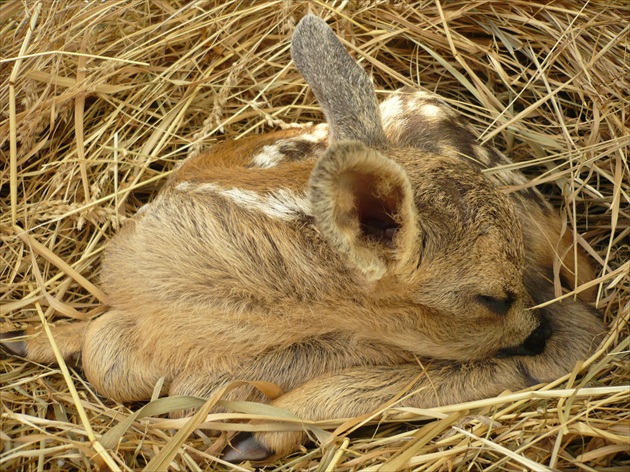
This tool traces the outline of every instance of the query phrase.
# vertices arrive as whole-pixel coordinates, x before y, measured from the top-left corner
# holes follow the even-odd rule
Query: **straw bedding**
[[[372,418],[316,424],[322,447],[312,446],[264,470],[627,470],[630,421],[628,346],[630,299],[628,124],[629,14],[627,1],[514,1],[506,2],[310,2],[311,10],[326,18],[338,34],[351,44],[352,53],[374,78],[379,96],[405,85],[441,92],[473,124],[482,138],[504,149],[555,205],[590,256],[597,271],[598,304],[610,331],[596,355],[553,384],[470,404],[425,410],[386,407]],[[290,62],[289,41],[294,25],[309,8],[309,2],[289,1],[27,1],[9,1],[0,5],[0,172],[1,192],[0,233],[2,330],[89,318],[104,312],[98,280],[100,253],[122,222],[153,196],[176,163],[223,140],[267,132],[293,123],[324,120],[312,94]],[[8,357],[2,359],[2,449],[0,460],[2,470],[212,470],[228,467],[252,471],[251,465],[227,466],[215,458],[227,430],[242,427],[226,421],[231,417],[274,416],[263,408],[237,413],[170,421],[164,413],[176,408],[198,405],[194,399],[164,399],[144,405],[123,405],[98,397],[77,371],[65,366],[43,366]],[[271,428],[290,427],[278,421]]]

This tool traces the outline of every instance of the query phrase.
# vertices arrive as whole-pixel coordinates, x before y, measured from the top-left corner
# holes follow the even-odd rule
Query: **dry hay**
[[[313,446],[269,467],[265,470],[600,470],[627,470],[629,463],[628,325],[630,293],[628,127],[628,2],[563,0],[514,2],[348,2],[310,3],[313,11],[325,17],[376,81],[379,95],[406,85],[439,91],[470,120],[483,138],[508,151],[519,167],[550,197],[593,260],[598,272],[598,303],[611,332],[596,355],[566,377],[550,385],[469,404],[424,410],[386,406],[371,417],[347,422],[331,421],[311,426],[324,445]],[[100,252],[122,222],[151,197],[177,162],[224,139],[265,132],[292,123],[324,119],[311,93],[289,61],[289,40],[296,21],[308,10],[307,2],[277,1],[42,1],[8,1],[0,6],[0,87],[1,236],[2,329],[40,325],[67,319],[85,319],[101,313],[103,296],[97,285]],[[226,468],[215,457],[220,431],[236,427],[224,415],[171,421],[162,414],[178,406],[170,399],[139,405],[120,405],[99,397],[76,371],[8,358],[2,360],[2,449],[0,461],[3,470],[49,470],[138,469],[205,470]],[[232,416],[277,415],[273,410],[253,409]],[[190,406],[194,399],[181,399],[179,406]],[[271,427],[286,428],[296,423],[289,421]],[[215,429],[196,429],[200,422]],[[248,464],[234,469],[252,470]]]

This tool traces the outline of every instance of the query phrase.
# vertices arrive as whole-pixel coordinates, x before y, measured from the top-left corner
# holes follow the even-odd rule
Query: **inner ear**
[[[386,186],[383,181],[373,174],[352,171],[354,172],[345,172],[340,175],[339,183],[342,194],[346,194],[348,200],[348,206],[352,205],[354,214],[360,227],[361,237],[389,245],[393,239],[401,225],[396,219],[399,204],[403,197],[401,187],[393,186]]]
[[[380,280],[389,270],[401,274],[416,261],[420,250],[417,214],[413,199],[413,191],[406,172],[399,164],[359,142],[345,141],[332,144],[316,164],[309,180],[310,199],[316,226],[322,235],[334,249],[344,256],[347,264],[362,273],[368,281]]]

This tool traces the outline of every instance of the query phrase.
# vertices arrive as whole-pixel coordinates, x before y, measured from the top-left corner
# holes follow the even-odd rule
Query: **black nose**
[[[498,352],[497,357],[524,356],[531,356],[540,354],[545,350],[546,341],[552,336],[552,328],[546,317],[541,317],[538,326],[522,344],[518,346],[502,349]]]

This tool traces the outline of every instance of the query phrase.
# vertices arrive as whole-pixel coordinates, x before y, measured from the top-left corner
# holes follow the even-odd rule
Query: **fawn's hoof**
[[[0,346],[11,355],[25,357],[26,355],[26,343],[22,340],[16,340],[24,335],[24,330],[15,330],[17,331],[12,331],[0,333]]]
[[[233,438],[230,445],[223,454],[223,460],[234,463],[249,461],[260,461],[266,459],[274,454],[274,452],[270,450],[255,439],[255,437],[249,434],[239,434]]]

